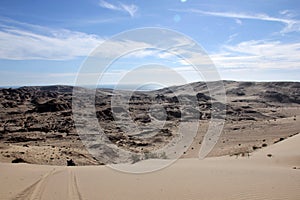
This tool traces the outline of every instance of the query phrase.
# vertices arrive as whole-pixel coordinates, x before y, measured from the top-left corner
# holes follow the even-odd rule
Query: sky
[[[201,0],[126,0],[122,1],[110,0],[28,0],[24,1],[16,0],[0,0],[0,86],[43,85],[57,84],[72,85],[76,83],[78,73],[90,55],[106,41],[123,32],[146,27],[152,27],[173,30],[191,39],[201,46],[211,60],[223,80],[252,81],[300,81],[300,1],[296,0]],[[167,52],[146,49],[122,56],[112,63],[101,82],[105,84],[116,84],[123,77],[135,68],[142,65],[161,64],[170,68],[184,75],[188,82],[200,81],[199,76],[194,76],[195,72],[188,62]],[[126,48],[128,44],[140,45],[141,41],[137,44],[133,41],[127,41],[111,45],[111,51],[116,52],[121,48]]]

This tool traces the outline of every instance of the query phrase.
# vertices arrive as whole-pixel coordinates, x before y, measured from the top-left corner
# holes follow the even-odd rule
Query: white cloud
[[[139,50],[131,52],[130,53],[125,55],[124,58],[144,58],[150,56],[154,56],[156,53],[156,51],[147,49],[143,49]],[[123,46],[126,48],[126,47],[124,44]]]
[[[226,44],[231,42],[240,34],[237,33],[233,33],[235,34],[231,34],[228,39],[225,43]]]
[[[113,10],[120,10],[120,8],[103,0],[99,2],[99,4],[101,7]]]
[[[289,13],[289,10],[283,10],[279,12],[281,15],[285,15]]]
[[[150,49],[155,46],[150,38],[150,41],[142,42],[143,35],[140,35],[141,38],[135,38],[133,35],[123,39],[107,40],[96,35],[89,34],[63,29],[53,29],[41,26],[24,23],[8,19],[0,19],[0,59],[19,60],[33,60],[37,59],[44,60],[69,60],[81,56],[85,57],[90,55],[93,56],[99,56],[106,59],[113,58],[130,53],[127,57],[138,58],[142,58],[156,54],[159,58],[166,58],[170,56],[167,52],[163,51],[159,52]],[[172,47],[180,50],[182,46],[189,45],[188,42],[179,38],[174,38],[166,44],[162,41],[162,46],[168,47],[168,43]],[[100,45],[100,43],[102,48],[94,49]]]
[[[129,4],[124,4],[119,2],[119,5],[115,5],[103,0],[100,0],[99,5],[100,6],[103,8],[109,9],[111,10],[127,12],[131,17],[134,17],[138,9],[139,8],[135,5],[133,4],[127,5]]]
[[[221,52],[215,54],[209,55],[217,67],[225,69],[280,69],[284,70],[289,69],[300,69],[300,43],[292,43],[288,44],[282,43],[278,41],[260,41],[252,40],[239,43],[235,45],[223,45]]]
[[[94,35],[63,29],[58,29],[56,30],[28,24],[22,27],[20,26],[21,22],[10,21],[10,24],[7,24],[2,20],[0,32],[0,59],[21,60],[37,59],[50,60],[66,60],[81,56],[86,56],[98,45],[104,40],[96,35]]]
[[[280,14],[285,16],[286,17],[292,18],[297,16],[297,15],[294,11],[288,10],[283,10],[279,12]]]
[[[225,12],[216,12],[206,11],[195,9],[182,10],[178,9],[172,9],[172,11],[183,12],[195,13],[203,15],[221,17],[227,18],[231,18],[235,20],[238,19],[246,19],[259,20],[264,21],[277,22],[285,24],[285,28],[280,32],[282,33],[286,33],[296,31],[300,31],[300,21],[298,20],[293,19],[284,17],[286,18],[273,17],[263,13],[257,13],[251,14],[245,13]],[[287,14],[287,12],[283,12],[283,14]]]
[[[162,59],[167,59],[172,58],[176,55],[174,55],[171,53],[164,51],[165,52],[160,52],[157,56]]]
[[[128,58],[140,58],[153,57],[161,59],[172,59],[176,58],[175,54],[169,53],[171,52],[155,49],[140,49],[142,50],[135,51],[130,53],[123,57]],[[140,42],[139,44],[141,44]]]
[[[135,5],[134,4],[128,5],[120,3],[121,7],[130,14],[131,17],[133,17],[137,11],[138,9],[139,8]]]
[[[235,22],[240,25],[242,25],[242,21],[239,19],[235,19]]]

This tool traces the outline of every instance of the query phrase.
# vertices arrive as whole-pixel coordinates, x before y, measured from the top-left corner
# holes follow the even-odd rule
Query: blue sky
[[[222,79],[239,80],[270,81],[299,81],[300,67],[300,2],[296,0],[253,0],[249,1],[231,0],[163,0],[159,1],[133,0],[120,1],[110,0],[67,0],[63,1],[53,0],[45,1],[28,0],[24,1],[16,0],[1,0],[0,5],[0,85],[6,86],[13,85],[22,85],[73,84],[80,67],[90,53],[104,41],[121,32],[135,28],[152,27],[166,28],[180,32],[193,39],[203,47],[217,68]],[[159,56],[141,52],[140,56],[126,57],[115,63],[110,72],[110,77],[104,82],[108,84],[114,83],[133,66],[154,62],[164,64],[179,69],[188,68],[187,64],[179,61],[175,62],[176,58]],[[188,81],[198,81],[195,77]]]

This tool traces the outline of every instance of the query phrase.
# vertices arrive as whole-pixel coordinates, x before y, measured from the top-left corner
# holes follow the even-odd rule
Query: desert
[[[175,163],[163,169],[143,174],[132,174],[115,170],[112,166],[127,162],[133,165],[140,163],[151,165],[170,159],[166,156],[141,157],[137,160],[123,160],[119,159],[107,160],[103,157],[94,157],[85,146],[77,133],[72,116],[72,86],[23,87],[15,89],[1,89],[1,172],[1,198],[7,199],[147,199],[299,199],[300,168],[298,147],[300,126],[298,120],[299,116],[300,86],[298,82],[246,82],[224,81],[227,99],[225,124],[217,143],[205,159],[199,159],[198,154],[211,117],[211,105],[214,99],[210,98],[205,82],[199,82],[151,91],[137,91],[131,94],[126,91],[116,91],[105,89],[97,89],[96,102],[97,118],[111,141],[118,146],[122,144],[121,148],[146,155],[146,153],[167,143],[175,135],[174,130],[178,123],[199,123],[198,131],[191,144]],[[130,108],[128,112],[135,122],[146,128],[147,132],[128,135],[118,124],[114,124],[114,116],[111,110],[111,99],[113,95],[122,95],[129,99]],[[193,87],[199,105],[198,115],[188,109],[180,110],[180,98],[188,98],[193,95],[185,92],[185,87]],[[146,109],[152,104],[159,104],[166,110],[165,123],[161,130],[152,125],[149,129],[146,124],[160,118]],[[100,155],[104,154],[99,146],[94,148],[99,148]],[[74,166],[67,166],[71,159]],[[152,137],[145,137],[148,133]]]
[[[300,0],[250,0],[246,1],[220,0],[78,0],[74,1],[48,0],[0,0],[0,200],[300,200],[300,16]]]

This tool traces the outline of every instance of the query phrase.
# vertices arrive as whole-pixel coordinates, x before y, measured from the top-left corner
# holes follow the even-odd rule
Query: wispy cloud
[[[219,53],[211,54],[210,56],[212,60],[213,60],[217,67],[225,69],[280,69],[284,70],[289,69],[300,69],[299,62],[300,64],[300,43],[283,43],[279,41],[262,41],[253,40],[241,42],[235,45],[224,45]]]
[[[101,7],[113,10],[120,10],[120,7],[114,5],[107,2],[103,0],[101,0],[99,3],[99,4]]]
[[[21,60],[37,59],[50,60],[65,60],[72,59],[79,56],[86,56],[98,45],[105,40],[98,36],[64,29],[52,29],[45,27],[23,23],[7,19],[0,19],[0,59]]]
[[[100,0],[99,5],[100,6],[103,8],[109,9],[111,10],[120,11],[128,13],[131,17],[134,17],[138,9],[138,7],[136,5],[132,4],[128,5],[130,4],[124,4],[120,2],[118,2],[118,5],[109,3],[109,2],[102,0]]]
[[[176,61],[179,66],[190,66],[194,64],[202,67],[204,70],[206,65],[210,65],[214,63],[218,69],[226,70],[227,69],[241,70],[248,69],[262,70],[266,69],[287,70],[300,70],[300,42],[290,43],[284,43],[280,41],[260,40],[255,40],[245,41],[235,44],[230,44],[233,39],[238,35],[233,33],[229,38],[222,46],[220,46],[219,50],[214,52],[209,52],[207,57],[204,53],[191,50],[189,51],[183,51],[179,48],[175,51],[180,55],[184,55],[187,60],[176,57],[168,52],[161,52],[158,56],[162,58],[171,58]],[[209,60],[211,59],[213,63]]]
[[[297,15],[294,11],[290,10],[282,10],[278,12],[280,13],[280,14],[286,17],[292,18],[297,16]]]
[[[189,9],[185,10],[177,9],[170,9],[173,11],[180,12],[184,12],[195,13],[203,15],[219,17],[227,18],[231,18],[235,20],[246,19],[259,20],[264,21],[277,22],[282,23],[286,25],[284,29],[280,32],[285,33],[296,31],[300,31],[300,21],[298,20],[293,19],[289,18],[285,18],[273,17],[263,13],[255,13],[251,14],[245,13],[225,12],[217,12],[207,11],[195,9]],[[284,14],[282,15],[289,13],[286,11],[281,13]]]
[[[239,34],[237,33],[233,33],[235,34],[231,34],[228,39],[229,40],[225,41],[225,44],[231,43]]]
[[[235,22],[240,25],[242,25],[242,21],[239,19],[235,19]]]

